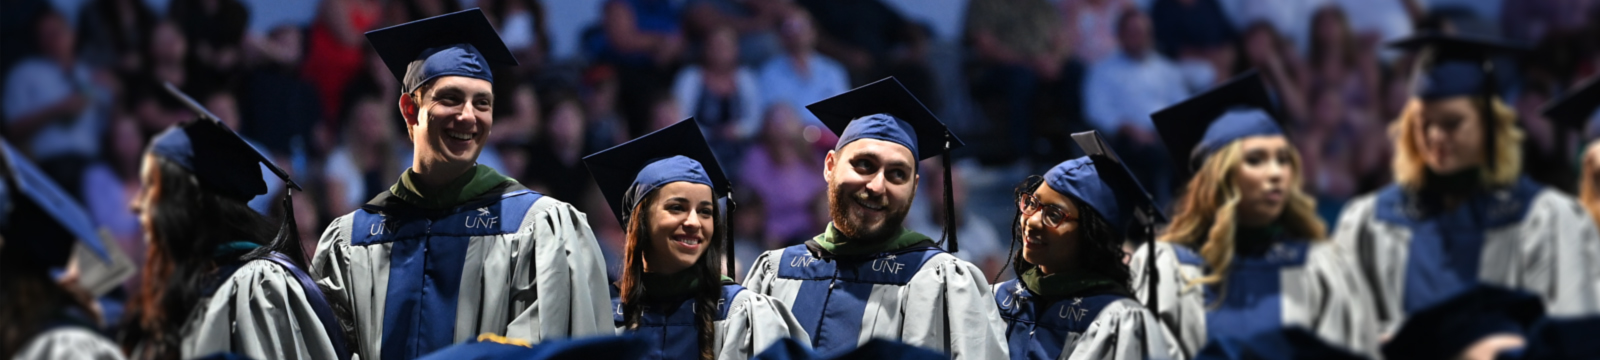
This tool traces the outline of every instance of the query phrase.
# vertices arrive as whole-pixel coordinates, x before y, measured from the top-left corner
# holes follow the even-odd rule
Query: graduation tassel
[[[941,157],[943,172],[943,182],[944,186],[943,191],[945,212],[944,235],[945,239],[948,243],[948,252],[955,253],[959,251],[957,240],[955,218],[955,212],[953,204],[953,189],[952,184],[950,150],[953,140],[953,135],[946,130],[942,156]]]
[[[733,214],[737,212],[738,205],[733,198],[733,193],[730,187],[726,197],[726,204],[725,219],[722,221],[724,229],[727,233],[722,237],[724,241],[724,256],[726,275],[731,278],[736,277],[736,264],[734,240],[734,232],[736,227],[734,223]]]

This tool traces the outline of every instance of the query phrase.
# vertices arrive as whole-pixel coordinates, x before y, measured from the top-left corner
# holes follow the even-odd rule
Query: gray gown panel
[[[471,237],[464,263],[455,317],[454,341],[460,342],[472,339],[483,333],[493,333],[537,343],[544,339],[614,333],[603,259],[585,215],[568,204],[549,197],[543,197],[534,202],[513,234]],[[377,359],[381,346],[392,243],[351,246],[352,232],[379,230],[353,228],[353,215],[346,215],[333,222],[323,235],[309,271],[319,284],[330,289],[329,299],[349,305],[352,309],[353,324],[347,324],[347,331],[357,334],[358,345],[351,350],[366,359]]]
[[[1131,299],[1125,299],[1107,304],[1085,332],[1066,345],[1062,353],[1062,359],[1071,360],[1131,360],[1154,359],[1187,359],[1187,355],[1180,352],[1173,340],[1172,334],[1157,322],[1157,318],[1139,303]]]
[[[945,253],[940,253],[928,259],[906,285],[881,284],[873,285],[862,315],[858,346],[873,338],[884,338],[942,352],[956,359],[1002,359],[1008,357],[1003,323],[998,312],[990,285],[976,266]],[[764,252],[751,267],[744,285],[751,291],[773,297],[792,310],[803,281],[777,277],[783,249]]]
[[[1156,242],[1155,266],[1159,281],[1156,287],[1157,306],[1156,313],[1181,352],[1187,357],[1191,357],[1198,352],[1205,342],[1206,336],[1206,311],[1203,287],[1186,285],[1189,279],[1197,279],[1205,276],[1201,266],[1180,262],[1170,243]],[[1149,248],[1147,244],[1141,246],[1131,257],[1129,265],[1132,272],[1130,287],[1140,303],[1149,303],[1149,279],[1146,275],[1146,252]]]
[[[1483,283],[1524,290],[1539,295],[1544,301],[1548,315],[1560,318],[1600,314],[1600,253],[1600,233],[1586,211],[1571,198],[1554,190],[1544,189],[1533,197],[1526,214],[1521,221],[1487,230],[1484,239],[1477,280]],[[1367,295],[1377,307],[1377,316],[1383,334],[1393,334],[1408,316],[1404,308],[1408,257],[1412,238],[1412,229],[1385,221],[1377,217],[1377,195],[1367,195],[1351,201],[1342,214],[1334,235],[1335,241],[1350,252],[1369,288]]]
[[[89,329],[77,327],[61,327],[47,331],[36,336],[22,347],[14,356],[14,360],[44,360],[67,359],[111,360],[122,360],[124,357],[119,347],[109,340]]]
[[[792,338],[803,344],[810,344],[809,336],[784,304],[771,297],[750,291],[740,291],[729,308],[727,317],[716,322],[716,338],[718,343],[715,347],[716,359],[735,360],[747,359],[762,352],[784,338]]]
[[[253,260],[242,266],[220,286],[211,297],[203,299],[191,313],[182,331],[181,355],[186,359],[225,352],[242,355],[256,359],[336,359],[337,355],[329,338],[329,331],[323,327],[298,280],[280,265],[267,260]]]

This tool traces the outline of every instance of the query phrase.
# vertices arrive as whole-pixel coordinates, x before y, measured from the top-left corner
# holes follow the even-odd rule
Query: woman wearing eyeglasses
[[[1193,170],[1169,227],[1155,245],[1155,292],[1145,282],[1146,256],[1133,256],[1134,292],[1143,300],[1156,302],[1162,321],[1174,326],[1183,349],[1193,355],[1208,346],[1231,346],[1292,329],[1307,329],[1317,340],[1354,354],[1376,354],[1376,320],[1364,295],[1365,286],[1348,257],[1324,236],[1326,227],[1317,215],[1313,198],[1302,191],[1302,161],[1268,108],[1267,89],[1253,72],[1151,116],[1175,159],[1189,159],[1182,170]],[[1233,351],[1223,351],[1234,357],[1252,357]]]
[[[1113,156],[1093,155],[1062,162],[1043,175],[1026,178],[1014,191],[1019,209],[1013,227],[1011,261],[1016,279],[995,285],[996,302],[1007,329],[1010,359],[1133,359],[1182,357],[1156,318],[1133,298],[1129,288],[1130,272],[1121,245],[1137,208],[1156,209],[1129,172]]]

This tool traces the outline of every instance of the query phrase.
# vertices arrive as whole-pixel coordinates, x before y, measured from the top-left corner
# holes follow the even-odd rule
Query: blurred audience
[[[1127,160],[1136,176],[1153,192],[1158,202],[1163,203],[1169,198],[1171,183],[1170,166],[1149,114],[1187,98],[1191,93],[1178,66],[1154,50],[1152,43],[1149,18],[1136,8],[1129,8],[1117,18],[1117,34],[1121,51],[1090,67],[1083,89],[1086,118],[1089,124],[1111,139],[1113,149]]]
[[[810,210],[815,199],[823,197],[827,185],[820,175],[822,153],[813,149],[802,135],[802,123],[795,108],[778,102],[764,112],[764,127],[758,140],[751,147],[739,167],[740,171],[735,175],[736,185],[741,189],[746,189],[762,199],[767,216],[764,222],[764,238],[759,240],[765,250],[799,243],[811,238],[818,230],[812,225],[818,222]]]
[[[683,21],[691,32],[703,35],[722,27],[730,27],[736,32],[738,41],[738,62],[745,66],[756,66],[780,51],[778,29],[781,21],[792,5],[780,0],[692,0],[687,4]]]
[[[731,164],[738,164],[744,146],[761,128],[761,90],[752,71],[738,64],[738,35],[731,27],[720,27],[708,32],[703,42],[701,59],[698,64],[684,67],[678,74],[672,88],[672,96],[680,107],[676,118],[681,119],[693,117],[697,120],[718,158]]]
[[[50,177],[66,189],[79,189],[83,169],[99,155],[102,136],[114,101],[106,83],[106,74],[97,71],[77,56],[75,49],[77,38],[65,17],[60,12],[49,10],[38,14],[33,20],[33,32],[38,44],[38,52],[24,57],[9,69],[5,81],[3,97],[6,135]]]
[[[809,11],[795,10],[784,16],[779,28],[784,52],[766,61],[759,70],[759,88],[772,90],[763,94],[762,108],[767,108],[780,103],[798,111],[804,106],[844,92],[850,88],[849,75],[843,66],[834,60],[816,51],[817,32]],[[820,120],[808,111],[799,111],[807,123],[820,124]]]
[[[1063,151],[1050,151],[1072,148],[1062,142],[1071,131],[1080,131],[1084,128],[1080,94],[1085,70],[1081,62],[1072,57],[1069,35],[1060,14],[1045,0],[976,1],[969,4],[966,21],[966,41],[971,46],[975,60],[968,68],[970,95],[984,108],[986,116],[1006,124],[994,127],[992,132],[1004,135],[991,137],[997,141],[1003,138],[1009,151],[1003,157],[1019,159],[1067,157]]]

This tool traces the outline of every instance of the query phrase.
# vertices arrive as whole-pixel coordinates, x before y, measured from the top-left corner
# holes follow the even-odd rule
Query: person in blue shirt
[[[1130,291],[1130,271],[1121,246],[1132,225],[1159,222],[1163,217],[1148,195],[1095,131],[1073,134],[1090,155],[1062,162],[1041,176],[1030,176],[1015,189],[1018,211],[1013,230],[1012,253],[1014,279],[995,285],[995,300],[1006,323],[1010,359],[1161,359],[1185,357],[1170,341],[1170,334]]]
[[[1345,252],[1326,237],[1325,226],[1316,213],[1313,198],[1302,191],[1302,162],[1273,112],[1272,97],[1258,73],[1251,71],[1207,92],[1151,115],[1173,159],[1181,159],[1174,170],[1193,174],[1178,201],[1172,223],[1154,245],[1154,270],[1159,280],[1153,287],[1145,281],[1146,257],[1133,257],[1135,295],[1157,303],[1156,313],[1173,328],[1185,353],[1194,354],[1211,342],[1249,338],[1290,328],[1303,328],[1332,345],[1356,354],[1376,354],[1377,329],[1364,282]]]
[[[642,359],[746,359],[784,338],[809,339],[788,309],[769,296],[747,291],[724,273],[733,271],[726,215],[732,212],[724,205],[732,187],[693,117],[616,147],[585,157],[585,162],[627,235],[614,315],[618,332],[639,334],[650,344]]]

